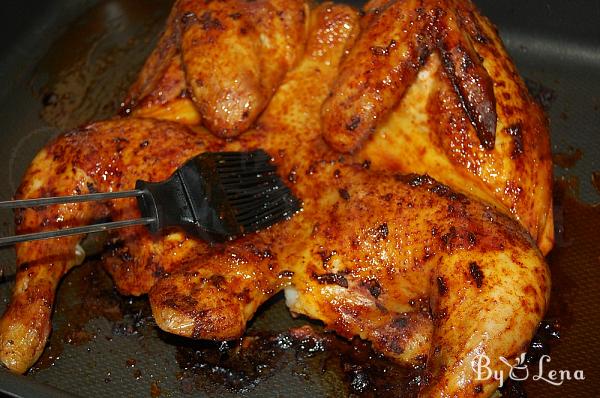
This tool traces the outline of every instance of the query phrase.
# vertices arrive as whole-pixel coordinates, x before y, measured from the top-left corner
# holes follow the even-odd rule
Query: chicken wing
[[[123,105],[126,113],[137,107],[139,115],[173,119],[174,114],[176,120],[195,125],[200,121],[215,134],[222,137],[233,137],[248,129],[264,109],[288,70],[296,63],[302,53],[305,35],[308,6],[303,0],[260,0],[256,1],[232,0],[213,2],[203,2],[195,0],[179,0],[174,6],[164,33]],[[194,105],[197,112],[189,106]]]
[[[328,143],[335,149],[341,152],[351,152],[361,145],[375,130],[381,119],[388,115],[414,80],[420,67],[427,58],[433,46],[433,40],[428,33],[431,25],[431,11],[422,7],[423,0],[408,0],[406,1],[391,1],[385,4],[367,4],[365,17],[362,24],[363,28],[357,41],[340,67],[340,73],[334,84],[331,96],[324,102],[322,112],[323,134]]]
[[[371,160],[373,168],[409,172],[427,173],[442,182],[494,205],[521,222],[537,242],[543,253],[548,253],[553,244],[552,197],[552,164],[547,120],[538,104],[533,100],[505,50],[493,26],[476,9],[470,1],[422,0],[370,1],[366,7],[366,16],[360,36],[341,66],[330,97],[325,101],[322,111],[323,133],[326,140],[335,149],[344,152],[352,151],[360,158]]]

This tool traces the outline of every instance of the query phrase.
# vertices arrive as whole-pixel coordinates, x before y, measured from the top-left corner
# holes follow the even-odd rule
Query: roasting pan
[[[41,362],[26,376],[16,376],[0,368],[0,396],[28,397],[207,396],[303,397],[322,396],[390,396],[384,385],[402,376],[382,365],[378,383],[361,378],[361,370],[382,359],[355,353],[366,348],[354,345],[334,363],[319,348],[318,340],[300,347],[285,343],[287,329],[311,323],[307,319],[291,319],[280,295],[269,301],[251,324],[249,333],[261,336],[271,346],[258,345],[254,358],[241,359],[241,364],[232,363],[231,347],[182,340],[163,334],[154,327],[143,299],[132,300],[119,297],[93,258],[67,276],[60,287],[54,318],[54,334]],[[600,201],[600,2],[587,0],[553,1],[477,0],[482,10],[498,27],[506,45],[534,94],[545,104],[550,119],[557,185],[556,193],[557,247],[549,257],[553,278],[553,297],[548,317],[560,324],[560,339],[549,342],[551,360],[543,370],[583,370],[585,381],[567,380],[560,386],[531,379],[505,392],[536,397],[592,397],[600,393],[600,290],[597,285],[600,281],[600,207],[591,205]],[[0,181],[0,200],[10,199],[30,161],[41,147],[59,132],[87,122],[111,116],[153,46],[171,6],[170,0],[23,0],[1,2],[2,18],[0,48]],[[14,276],[14,255],[11,249],[0,250],[0,312],[4,312]],[[0,227],[4,235],[13,231],[11,214],[0,214]],[[201,363],[190,372],[189,364],[201,356]],[[537,374],[537,362],[529,372]]]

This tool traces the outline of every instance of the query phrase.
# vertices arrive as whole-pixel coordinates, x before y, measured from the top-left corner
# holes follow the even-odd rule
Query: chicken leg
[[[171,123],[139,119],[109,121],[89,126],[60,136],[40,152],[29,167],[17,193],[17,198],[32,198],[134,189],[137,179],[160,181],[166,178],[179,166],[193,155],[210,149],[210,136],[204,141],[183,126]],[[0,361],[12,370],[21,373],[27,370],[41,355],[51,328],[50,319],[56,288],[61,278],[75,265],[83,261],[85,254],[78,244],[84,236],[75,236],[52,240],[34,241],[16,245],[17,277],[11,301],[6,312],[0,320]],[[147,292],[161,273],[169,270],[169,257],[177,263],[176,256],[167,254],[161,262],[153,261],[157,253],[170,253],[169,247],[177,245],[180,234],[174,233],[163,238],[152,237],[144,227],[133,227],[120,232],[111,252],[136,265],[135,274],[124,267],[113,270],[122,278],[115,278],[119,290],[125,294],[139,295]],[[104,219],[122,220],[141,216],[133,199],[124,199],[105,203],[87,202],[28,209],[16,213],[17,234],[85,225]],[[119,248],[120,242],[129,242],[130,249]],[[177,255],[185,256],[184,245]],[[129,249],[136,252],[134,257],[129,257]]]

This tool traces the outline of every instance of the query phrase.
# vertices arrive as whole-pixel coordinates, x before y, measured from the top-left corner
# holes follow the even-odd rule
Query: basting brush
[[[250,152],[225,152],[205,153],[192,158],[174,172],[170,178],[161,182],[137,181],[135,190],[69,196],[19,200],[0,202],[0,208],[22,208],[81,202],[136,197],[141,214],[140,218],[5,237],[0,238],[0,246],[21,242],[97,232],[137,225],[146,225],[154,234],[170,227],[181,227],[188,233],[209,242],[222,242],[241,235],[263,229],[290,217],[300,209],[300,202],[279,177],[269,155],[261,149]]]

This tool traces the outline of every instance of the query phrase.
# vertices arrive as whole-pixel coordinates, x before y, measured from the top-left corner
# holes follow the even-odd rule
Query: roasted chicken
[[[488,396],[497,388],[498,380],[477,380],[470,362],[478,355],[488,355],[493,369],[501,369],[500,355],[512,360],[525,350],[549,304],[550,274],[537,245],[550,218],[549,190],[548,139],[543,117],[527,93],[491,27],[469,3],[410,1],[368,4],[364,17],[349,6],[326,3],[311,9],[298,2],[228,0],[221,2],[177,1],[164,34],[123,104],[128,117],[95,123],[60,136],[41,151],[33,161],[16,195],[20,198],[132,189],[136,180],[162,181],[188,158],[203,151],[266,149],[303,205],[303,211],[287,221],[223,245],[209,245],[174,229],[154,236],[142,226],[111,232],[102,260],[123,295],[148,294],[157,325],[168,332],[197,339],[233,340],[244,333],[245,325],[264,301],[283,289],[291,312],[322,320],[328,328],[345,337],[359,336],[372,342],[375,349],[400,362],[427,366],[421,396]],[[25,372],[40,355],[48,338],[54,293],[61,277],[84,258],[80,236],[17,245],[18,274],[10,306],[0,321],[0,360],[13,371]],[[16,216],[17,230],[22,233],[86,224],[99,219],[120,220],[140,215],[133,199],[108,202],[52,206],[21,211]],[[412,29],[428,43],[421,63],[399,72],[397,63],[412,62],[413,49],[396,54],[381,64],[369,59],[399,48],[412,48]],[[474,90],[469,84],[470,73],[439,64],[454,64],[463,50],[485,56],[475,73],[486,85]],[[364,82],[351,86],[373,61],[374,79],[385,79],[390,68],[406,77],[392,87],[380,86],[380,98]],[[504,178],[515,178],[522,184],[519,205],[511,207],[513,197],[497,188]],[[469,49],[454,48],[472,40],[473,31],[460,28],[466,26],[484,31],[488,41]],[[455,184],[456,189],[423,174],[397,174],[412,167]],[[517,139],[506,130],[515,116],[522,118]],[[398,37],[392,48],[365,51],[369,42],[389,45],[391,38]],[[354,129],[347,129],[343,117],[359,113],[360,121]],[[513,112],[505,112],[505,89],[515,96]],[[258,35],[262,43],[245,44],[244,34]],[[365,129],[358,127],[374,115],[378,121]],[[355,105],[344,93],[359,91]],[[534,197],[544,197],[544,203],[534,207]],[[263,66],[269,58],[280,66]],[[342,156],[336,149],[355,151]],[[492,112],[497,131],[491,129]],[[219,53],[219,62],[208,62]]]

